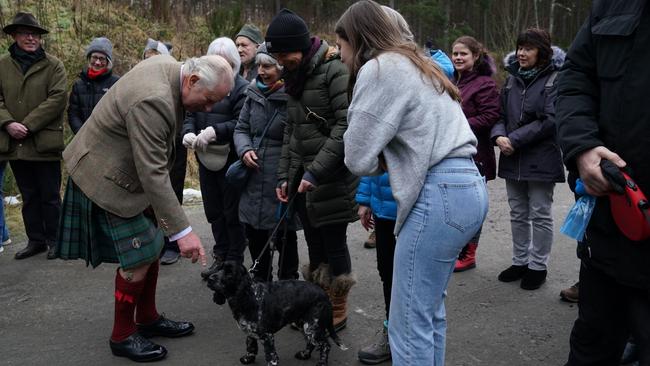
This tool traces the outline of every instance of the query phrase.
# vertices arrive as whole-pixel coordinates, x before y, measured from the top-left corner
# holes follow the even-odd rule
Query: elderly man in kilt
[[[204,250],[198,237],[192,230],[170,184],[169,169],[173,160],[175,136],[182,123],[185,111],[205,111],[228,94],[233,85],[234,76],[230,65],[219,55],[188,59],[183,65],[169,56],[158,56],[140,63],[113,85],[94,109],[93,113],[62,154],[70,176],[64,199],[55,255],[64,259],[83,259],[94,267],[103,262],[120,264],[115,279],[115,314],[113,330],[109,344],[113,354],[139,362],[163,359],[168,351],[147,339],[151,336],[181,337],[192,333],[195,327],[190,322],[177,322],[165,318],[158,313],[155,302],[160,253],[166,236],[177,241],[183,256],[206,263]]]

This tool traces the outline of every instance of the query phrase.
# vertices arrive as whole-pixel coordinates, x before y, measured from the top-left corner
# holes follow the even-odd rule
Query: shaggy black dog
[[[279,360],[274,343],[274,334],[288,324],[293,322],[302,324],[307,345],[306,349],[295,354],[296,358],[304,360],[309,359],[313,350],[317,347],[321,355],[317,365],[322,366],[327,365],[329,352],[331,347],[327,339],[328,334],[341,349],[346,349],[337,336],[332,324],[332,306],[327,294],[319,287],[309,282],[293,280],[286,280],[274,282],[254,282],[243,265],[233,261],[225,261],[218,268],[217,272],[208,278],[208,287],[214,291],[213,301],[221,306],[227,300],[238,326],[247,334],[246,345],[247,353],[239,360],[243,365],[253,363],[258,351],[257,338],[263,342],[267,365],[277,365]]]

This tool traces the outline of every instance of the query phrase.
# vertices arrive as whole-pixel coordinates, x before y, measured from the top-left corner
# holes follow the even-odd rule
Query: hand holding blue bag
[[[583,182],[579,178],[576,182],[576,194],[581,195],[569,212],[560,230],[560,232],[578,241],[582,241],[584,237],[587,227],[595,206],[596,201],[596,197],[586,194]]]

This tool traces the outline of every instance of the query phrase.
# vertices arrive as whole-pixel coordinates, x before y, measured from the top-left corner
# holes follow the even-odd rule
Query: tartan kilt
[[[163,234],[155,225],[153,221],[142,213],[130,218],[123,218],[115,215],[99,207],[88,198],[71,179],[68,179],[59,224],[56,246],[56,254],[59,259],[85,259],[87,267],[90,263],[94,268],[103,262],[110,263],[119,263],[122,269],[126,270],[152,263],[158,259],[164,244]]]

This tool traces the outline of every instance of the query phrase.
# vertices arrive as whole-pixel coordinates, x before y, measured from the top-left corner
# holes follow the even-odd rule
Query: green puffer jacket
[[[3,55],[0,60],[0,160],[55,161],[61,159],[61,153],[64,149],[63,126],[63,118],[67,100],[67,85],[65,69],[62,62],[53,56],[46,53],[46,57],[33,64],[24,76],[18,63],[8,54]],[[13,121],[19,121],[29,129],[29,135],[21,141],[12,138],[3,127]]]
[[[355,195],[359,179],[347,170],[343,160],[344,154],[343,135],[347,128],[347,110],[349,102],[347,93],[348,71],[337,52],[324,41],[320,48],[312,59],[308,71],[308,75],[303,94],[300,100],[290,97],[288,103],[288,120],[284,138],[282,154],[278,170],[278,178],[280,182],[288,181],[288,191],[290,196],[295,193],[305,171],[309,171],[315,177],[317,184],[316,188],[306,194],[306,204],[309,217],[315,227],[340,223],[352,222],[358,219]]]

